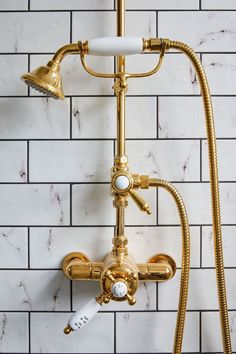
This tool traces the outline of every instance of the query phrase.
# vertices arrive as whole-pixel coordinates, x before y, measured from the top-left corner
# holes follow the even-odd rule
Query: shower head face
[[[51,97],[57,99],[64,99],[64,94],[62,88],[62,82],[61,77],[59,71],[60,70],[59,65],[50,61],[46,66],[42,66],[36,69],[29,73],[24,74],[21,78],[26,84],[34,89]]]

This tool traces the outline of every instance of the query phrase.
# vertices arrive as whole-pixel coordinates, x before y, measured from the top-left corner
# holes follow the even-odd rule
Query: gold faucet
[[[100,282],[101,293],[87,305],[85,309],[77,314],[73,314],[64,331],[66,334],[79,329],[89,321],[102,305],[112,300],[117,301],[128,301],[129,305],[134,305],[136,301],[134,296],[140,281],[156,281],[160,282],[168,280],[174,276],[176,269],[175,261],[169,256],[164,254],[158,254],[151,257],[147,263],[138,264],[128,252],[128,241],[125,230],[125,210],[128,205],[128,200],[130,196],[141,211],[151,214],[151,209],[148,203],[139,196],[138,189],[163,188],[172,196],[178,210],[182,232],[182,262],[179,301],[173,350],[173,354],[180,354],[182,349],[183,336],[187,302],[190,264],[190,236],[187,215],[182,198],[174,186],[169,182],[130,172],[126,153],[125,138],[125,112],[126,96],[128,89],[128,79],[146,77],[155,74],[161,67],[165,53],[169,49],[181,51],[189,58],[195,68],[201,91],[205,113],[206,126],[209,156],[210,181],[212,201],[212,220],[215,250],[215,261],[222,337],[222,341],[225,354],[232,354],[224,273],[223,254],[220,213],[217,158],[213,111],[207,79],[200,60],[194,51],[187,45],[181,42],[157,38],[146,39],[125,37],[125,0],[117,0],[117,37],[96,39],[67,45],[59,49],[48,64],[22,76],[23,80],[30,86],[55,98],[64,99],[60,74],[60,65],[65,56],[69,54],[80,54],[81,64],[90,75],[103,78],[113,78],[115,82],[113,87],[117,100],[117,129],[116,152],[111,173],[111,195],[113,199],[113,205],[116,210],[116,224],[112,250],[104,259],[103,262],[91,262],[82,252],[73,252],[66,256],[63,262],[63,271],[66,277],[73,280],[92,280]],[[156,66],[150,71],[142,73],[126,73],[125,55],[145,52],[160,53]],[[86,55],[112,55],[117,57],[116,73],[102,73],[96,72],[86,64]],[[116,49],[112,44],[116,43]]]

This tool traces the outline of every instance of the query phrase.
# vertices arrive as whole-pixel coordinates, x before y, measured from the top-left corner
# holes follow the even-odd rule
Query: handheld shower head
[[[29,73],[22,75],[21,78],[27,85],[43,93],[56,99],[64,99],[64,94],[62,88],[62,82],[61,77],[59,72],[60,70],[60,64],[64,57],[70,54],[78,54],[82,51],[79,43],[72,43],[62,47],[56,52],[51,61],[48,62],[46,66],[41,66]]]
[[[49,61],[46,66],[41,66],[29,73],[22,75],[21,79],[29,86],[43,93],[56,99],[64,99],[64,94],[62,88],[62,82],[61,77],[59,72],[60,68],[59,64],[58,64],[53,61]]]

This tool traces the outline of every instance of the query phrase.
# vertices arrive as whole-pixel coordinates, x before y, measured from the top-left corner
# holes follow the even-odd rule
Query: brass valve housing
[[[137,290],[139,281],[163,281],[171,279],[174,275],[176,271],[176,265],[174,260],[169,256],[162,254],[153,256],[148,263],[137,264],[131,255],[117,255],[112,252],[108,253],[103,262],[90,262],[84,254],[75,252],[67,255],[63,262],[63,271],[66,277],[73,280],[91,280],[100,281],[101,289],[103,294],[109,303],[109,300],[120,301],[118,302],[127,300],[130,305],[134,305],[136,301],[133,296]],[[121,297],[114,296],[112,293],[112,286],[119,282],[124,283],[127,288],[127,294]]]

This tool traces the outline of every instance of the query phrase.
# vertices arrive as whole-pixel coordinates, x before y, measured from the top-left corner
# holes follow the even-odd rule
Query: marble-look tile
[[[1,113],[0,126],[0,139],[47,139],[54,138],[52,139],[66,138],[70,138],[70,120],[69,99],[65,99],[64,101],[57,101],[46,97],[44,98],[0,98]]]
[[[185,184],[179,183],[176,186],[182,196],[185,203],[190,224],[212,224],[211,215],[210,187],[209,183],[189,183]],[[227,223],[231,224],[236,222],[236,184],[232,183],[220,183],[221,207],[222,223],[227,224]],[[169,194],[160,188],[159,193],[159,224],[179,224],[179,219],[175,205]]]
[[[128,244],[130,252],[136,259],[137,263],[146,262],[155,254],[161,253],[165,253],[171,256],[175,260],[177,267],[181,267],[181,249],[182,245],[181,238],[181,232],[180,227],[138,227],[140,228],[132,227],[128,227],[126,232],[129,242]],[[198,227],[190,227],[191,241],[191,267],[199,267],[200,263],[200,231]]]
[[[202,351],[208,353],[217,353],[222,351],[222,343],[220,325],[220,320],[218,312],[202,312]],[[229,311],[229,321],[231,334],[232,348],[232,352],[236,352],[236,311]]]
[[[172,352],[176,318],[176,313],[117,313],[117,349],[118,353],[157,353]],[[183,343],[183,352],[199,352],[199,315],[196,313],[187,313],[186,317],[185,332]]]
[[[199,7],[199,1],[197,0],[179,0],[178,2],[174,0],[168,0],[168,2],[164,0],[150,0],[146,1],[140,0],[127,0],[127,6],[126,4],[127,9],[134,9],[132,10],[141,9],[153,9],[157,10],[174,9],[198,9]]]
[[[27,95],[27,86],[20,80],[20,76],[27,71],[27,55],[0,55],[0,65],[1,69],[0,76],[0,96],[9,96],[14,95],[16,96]]]
[[[188,303],[187,308],[190,310],[200,309],[203,310],[214,310],[218,309],[218,301],[216,283],[216,277],[214,269],[191,269],[190,273]],[[178,305],[179,282],[180,278],[180,270],[177,270],[176,274],[171,281],[162,283],[158,288],[158,310],[176,310]],[[235,309],[236,305],[236,299],[235,295],[236,291],[236,284],[235,280],[236,274],[236,269],[226,269],[225,272],[227,288],[228,306],[229,309]]]
[[[0,268],[27,268],[28,264],[28,241],[27,237],[28,233],[26,228],[0,228]]]
[[[62,261],[66,254],[75,251],[80,251],[85,254],[92,261],[101,261],[107,253],[111,251],[113,234],[113,227],[77,227],[67,228],[62,227],[50,228],[38,227],[30,229],[30,264],[31,268],[60,268]],[[166,253],[173,257],[176,262],[177,267],[181,267],[181,233],[179,227],[147,227],[127,227],[126,232],[128,243],[129,251],[135,259],[137,263],[145,262],[156,253]],[[200,267],[200,229],[197,227],[191,227],[191,267]],[[38,251],[40,248],[40,254]]]
[[[21,182],[23,183],[27,181],[27,146],[26,142],[13,141],[0,141],[0,167],[1,165],[0,174],[0,182]]]
[[[176,39],[186,43],[196,51],[201,52],[201,51],[206,52],[224,52],[222,51],[233,52],[236,50],[236,12],[230,12],[199,12],[188,12],[187,16],[185,12],[160,12],[158,19],[158,32],[159,36],[175,40]]]
[[[199,141],[188,140],[182,141],[154,141],[151,140],[147,141],[128,141],[127,145],[127,149],[129,152],[129,165],[133,172],[136,173],[147,175],[157,178],[178,181],[195,181],[200,179],[200,146]]]
[[[128,301],[120,302],[112,301],[108,304],[104,304],[101,309],[101,311],[145,311],[156,310],[156,286],[155,282],[145,283],[143,282],[139,284],[138,291],[134,294],[137,301],[135,305],[131,306],[126,302]],[[83,306],[91,299],[96,297],[101,291],[100,287],[99,282],[83,281],[74,281],[73,284],[73,310],[75,311]]]
[[[204,54],[202,59],[203,65],[205,69],[210,86],[211,94],[225,95],[229,94],[230,95],[236,95],[236,88],[234,84],[236,77],[236,66],[235,62],[236,58],[236,54]]]
[[[1,39],[0,52],[15,52],[13,53],[22,52],[52,52],[69,42],[70,38],[69,31],[70,33],[69,22],[70,18],[68,13],[58,12],[46,12],[42,13],[34,12],[23,12],[21,13],[4,13],[0,14],[0,37]]]
[[[236,267],[235,251],[236,247],[236,239],[235,235],[236,231],[236,226],[223,226],[222,229],[223,240],[224,262],[225,267]],[[212,231],[212,228],[205,226],[202,233],[202,267],[215,267],[214,254],[214,243]]]
[[[72,55],[67,57],[65,61],[62,62],[61,67],[61,73],[63,90],[65,95],[80,95],[84,96],[89,95],[113,95],[113,79],[107,79],[97,78],[90,75],[84,70],[81,63],[78,55]],[[91,57],[91,55],[88,59],[88,63],[91,68],[96,71],[101,72],[107,72],[114,73],[114,61],[113,57]],[[50,55],[32,55],[30,65],[31,63],[31,70],[39,66],[44,65],[53,57]],[[42,95],[35,90],[31,89],[29,93],[33,96],[37,96]]]
[[[46,142],[30,142],[30,181],[37,182],[90,182],[110,182],[110,170],[113,164],[113,142],[109,141],[48,141]]]
[[[41,1],[35,0],[31,0],[31,9],[34,10],[102,10],[107,9],[105,10],[113,9],[113,2],[110,0],[103,0],[102,2],[99,0],[85,0],[87,1],[81,0],[39,0]]]
[[[206,138],[205,119],[201,97],[159,97],[159,115],[158,128],[159,138]],[[213,97],[212,100],[215,119],[216,136],[219,138],[227,138],[236,136],[236,123],[235,119],[236,111],[236,97]]]
[[[234,140],[218,140],[217,143],[218,156],[219,168],[219,180],[224,181],[231,181],[236,180],[236,172],[235,157],[236,141]],[[208,151],[207,142],[203,140],[202,149],[202,172],[203,180],[208,181],[209,179],[208,155]]]
[[[22,185],[0,185],[0,193],[1,197],[0,202],[0,223],[3,225],[50,225],[65,225],[69,223],[69,185],[52,185],[40,184],[28,185],[24,184]]]
[[[107,37],[116,36],[116,14],[113,10],[113,12],[73,12],[73,41],[84,40],[97,37]],[[155,12],[146,12],[126,12],[126,35],[129,36],[143,37],[148,38],[156,36],[156,16]],[[87,26],[88,22],[94,25],[92,26]]]
[[[3,11],[10,10],[27,10],[28,8],[28,0],[0,0],[0,10],[5,10]]]
[[[72,124],[72,132],[73,138],[115,138],[116,134],[116,97],[77,97],[73,99]],[[156,138],[156,112],[157,110],[155,97],[127,97],[126,106],[126,134],[127,138]]]
[[[223,0],[225,1],[217,0],[202,0],[202,9],[216,9],[214,10],[221,9],[236,9],[236,4],[234,0]]]
[[[112,199],[110,195],[110,185],[105,185],[86,184],[82,185],[74,185],[72,191],[72,225],[115,225],[115,210],[112,206]],[[156,195],[155,191],[150,189],[151,190],[142,190],[137,192],[150,204],[153,213],[150,215],[140,211],[134,202],[130,199],[130,203],[127,210],[126,223],[128,225],[152,225],[156,223]]]
[[[160,71],[156,74],[147,78],[141,78],[129,81],[129,94],[136,95],[186,95],[199,94],[199,88],[194,71],[188,59],[183,54],[175,54],[166,54]],[[139,57],[133,56],[127,57],[127,69],[129,72],[136,73],[146,72],[151,70],[156,66],[158,59],[158,54],[147,54]]]
[[[28,337],[28,313],[0,313],[0,353],[28,353],[29,348],[28,347],[29,340]]]
[[[30,262],[31,268],[60,268],[63,258],[69,253],[76,251],[80,251],[85,254],[92,261],[99,261],[103,259],[107,253],[111,251],[112,244],[112,240],[114,233],[113,227],[90,227],[74,227],[70,228],[66,227],[52,228],[36,228],[30,228]],[[38,251],[40,248],[40,254]]]
[[[55,311],[68,311],[70,307],[69,304],[70,300],[69,291],[70,288],[68,279],[66,279],[61,271],[43,271],[39,270],[35,271],[18,271],[8,270],[6,271],[0,271],[1,288],[0,293],[0,308],[2,311],[7,310],[20,311],[24,310]]]
[[[80,332],[74,333],[69,336],[63,335],[63,329],[66,325],[71,313],[33,313],[31,316],[31,348],[33,353],[84,353],[112,353],[114,348],[114,315],[110,313],[98,313]]]

